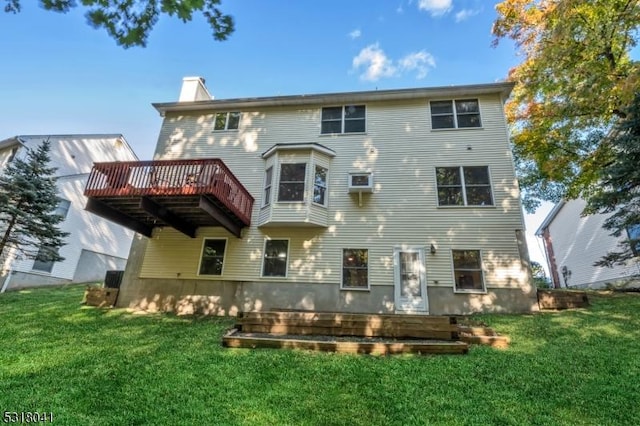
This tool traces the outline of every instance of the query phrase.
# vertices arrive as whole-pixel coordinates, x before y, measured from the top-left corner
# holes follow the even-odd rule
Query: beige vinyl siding
[[[231,236],[220,228],[199,228],[197,238],[190,238],[170,228],[166,228],[155,232],[154,238],[150,239],[140,275],[145,278],[174,278],[191,279],[257,281],[261,275],[264,244],[265,239],[290,239],[289,248],[289,268],[287,280],[294,282],[329,282],[338,280],[335,274],[339,272],[334,265],[340,258],[338,254],[325,253],[324,238],[317,235],[317,230],[308,228],[296,228],[294,233],[288,228],[269,228],[267,232],[255,231],[252,235],[241,240]],[[222,276],[197,276],[202,247],[203,238],[228,238],[226,248]],[[280,282],[284,278],[277,277]],[[277,278],[264,278],[266,280]]]
[[[256,199],[251,227],[244,230],[241,241],[216,228],[200,229],[196,240],[184,237],[166,228],[149,245],[142,272],[143,277],[174,278],[180,269],[182,278],[195,277],[203,236],[229,236],[229,241],[223,279],[259,281],[264,236],[291,238],[288,280],[339,285],[342,248],[369,248],[369,280],[372,285],[393,285],[393,247],[405,245],[425,247],[428,286],[453,286],[451,266],[451,249],[480,249],[483,253],[486,287],[512,287],[526,278],[521,269],[515,230],[522,228],[522,217],[500,98],[496,95],[479,97],[483,128],[477,129],[431,130],[428,99],[406,102],[371,102],[367,104],[367,130],[366,134],[319,135],[321,106],[300,110],[272,107],[259,112],[244,112],[239,132],[220,135],[211,133],[213,115],[185,115],[167,114],[161,131],[156,158],[177,158],[220,157]],[[295,219],[295,215],[287,216],[287,210],[294,212],[296,203],[278,204],[275,192],[271,209],[260,209],[266,163],[259,155],[275,144],[289,143],[319,143],[335,151],[336,156],[323,164],[314,151],[307,164],[307,179],[313,179],[313,161],[329,167],[327,227],[309,228],[300,227],[256,228],[271,211],[272,217]],[[495,205],[490,207],[437,207],[435,168],[443,166],[475,166],[489,166]],[[375,188],[373,194],[362,194],[362,206],[358,194],[348,194],[348,172],[373,171]],[[438,247],[435,255],[428,250],[431,243]],[[305,214],[311,217],[318,212],[308,208]],[[160,244],[166,244],[171,247],[160,250]],[[274,166],[274,179],[280,173]]]

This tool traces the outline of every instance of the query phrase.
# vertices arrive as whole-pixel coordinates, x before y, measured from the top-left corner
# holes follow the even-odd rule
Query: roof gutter
[[[535,236],[539,237],[543,235],[545,229],[549,226],[565,203],[566,201],[562,200],[556,204],[549,213],[535,232]]]
[[[334,103],[338,104],[343,103],[404,100],[469,96],[493,94],[499,94],[504,99],[508,98],[515,84],[511,82],[498,83],[422,88],[353,92],[269,97],[228,99],[187,102],[153,103],[154,108],[163,116],[168,112],[181,112],[213,110],[243,109],[261,107],[301,106],[321,105]]]

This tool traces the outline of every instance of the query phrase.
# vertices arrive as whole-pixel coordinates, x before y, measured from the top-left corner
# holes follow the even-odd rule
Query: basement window
[[[482,266],[481,255],[480,250],[452,250],[454,285],[455,291],[460,292],[485,292]]]
[[[369,289],[368,274],[368,249],[357,249],[349,248],[343,250],[342,273],[342,281],[341,285],[342,289]]]
[[[287,264],[288,258],[289,240],[283,239],[278,240],[274,239],[265,239],[262,277],[286,277],[287,273]]]
[[[199,275],[204,275],[221,276],[223,273],[224,259],[226,248],[226,239],[212,239],[206,238],[203,243],[202,254],[199,269]]]

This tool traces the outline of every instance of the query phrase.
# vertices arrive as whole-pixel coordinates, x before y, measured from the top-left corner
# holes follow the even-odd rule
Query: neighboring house
[[[27,149],[34,149],[47,138],[51,144],[49,165],[56,168],[58,194],[61,199],[57,212],[65,217],[64,221],[59,225],[60,229],[71,234],[65,238],[66,245],[60,248],[60,255],[66,259],[60,262],[43,262],[38,260],[17,258],[15,253],[10,253],[0,265],[0,286],[11,289],[24,287],[75,282],[86,282],[104,279],[106,269],[124,269],[134,232],[86,212],[84,208],[87,200],[83,193],[93,162],[136,161],[137,158],[122,135],[116,134],[77,135],[21,135],[0,141],[0,175],[8,162],[13,161],[16,156],[25,157]],[[9,280],[5,280],[10,270]]]
[[[482,311],[499,312],[533,311],[538,306],[529,271],[522,213],[502,105],[514,86],[510,83],[257,98],[212,100],[202,78],[185,78],[179,102],[153,104],[164,118],[153,162],[96,165],[87,187],[88,209],[130,227],[141,233],[134,239],[117,305],[152,310],[172,310],[182,313],[234,314],[240,311],[283,309],[352,312],[459,314]]]
[[[554,206],[536,232],[537,236],[543,239],[546,256],[553,284],[555,288],[564,287],[597,288],[605,287],[607,284],[618,285],[640,275],[640,262],[638,257],[638,250],[634,246],[634,253],[636,257],[623,266],[618,265],[611,268],[594,266],[594,262],[599,260],[610,251],[621,249],[617,245],[629,237],[640,238],[640,227],[636,226],[628,230],[626,235],[622,235],[618,238],[611,236],[609,231],[602,227],[608,215],[602,214],[597,214],[585,216],[581,215],[586,205],[586,201],[582,199],[563,201]]]

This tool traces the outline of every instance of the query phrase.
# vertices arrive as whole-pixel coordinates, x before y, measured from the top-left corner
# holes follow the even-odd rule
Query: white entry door
[[[396,311],[406,313],[428,313],[428,303],[426,289],[426,278],[424,248],[394,248],[395,296]]]

